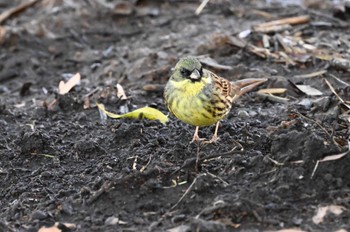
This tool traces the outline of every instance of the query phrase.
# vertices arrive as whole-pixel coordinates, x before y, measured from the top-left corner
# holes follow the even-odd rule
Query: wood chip
[[[116,86],[117,90],[117,97],[122,100],[126,100],[128,99],[122,86],[118,83]]]
[[[63,95],[67,93],[75,86],[80,83],[80,79],[81,79],[80,73],[77,73],[69,79],[66,83],[63,81],[62,80],[59,84],[59,94]]]

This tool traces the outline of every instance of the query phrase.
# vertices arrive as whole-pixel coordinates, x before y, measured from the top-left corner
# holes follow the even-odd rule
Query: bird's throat
[[[205,87],[209,83],[207,79],[208,78],[202,78],[201,81],[199,81],[193,82],[187,79],[182,81],[176,82],[173,83],[176,90],[183,92],[182,93],[182,97],[190,97],[197,96]]]

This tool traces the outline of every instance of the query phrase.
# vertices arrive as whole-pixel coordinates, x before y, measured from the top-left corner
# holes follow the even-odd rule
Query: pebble
[[[47,218],[48,216],[49,215],[45,212],[38,210],[36,211],[34,211],[31,216],[31,219],[34,220],[42,220]]]
[[[244,118],[248,118],[249,116],[248,112],[244,110],[239,110],[237,115],[239,116],[237,117]]]
[[[304,109],[309,110],[311,109],[312,105],[313,104],[311,100],[307,98],[305,98],[301,100],[298,104],[298,105],[303,107]]]

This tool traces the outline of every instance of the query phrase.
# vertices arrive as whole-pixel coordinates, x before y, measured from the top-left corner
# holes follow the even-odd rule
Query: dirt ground
[[[307,5],[292,5],[270,1],[210,1],[199,15],[194,14],[201,1],[91,1],[43,0],[13,15],[0,25],[0,231],[115,231],[276,231],[284,229],[295,231],[350,231],[350,158],[348,145],[349,135],[350,65],[345,61],[350,59],[350,8],[324,1],[307,1]],[[215,144],[189,144],[195,129],[171,116],[167,125],[145,119],[102,119],[94,101],[102,102],[108,110],[117,113],[149,105],[168,115],[162,96],[163,88],[177,60],[186,55],[191,55],[214,59],[219,65],[208,61],[205,67],[231,80],[253,77],[270,79],[257,89],[285,88],[280,94],[258,94],[256,90],[240,98],[219,129],[220,141]],[[297,25],[293,24],[281,31],[247,31],[255,25],[274,20],[307,14],[309,21]],[[301,41],[322,50],[322,54],[293,56],[279,36],[298,35]],[[65,95],[58,95],[59,81],[66,81],[78,71],[82,77],[81,82]],[[0,13],[17,6],[24,0],[0,2]],[[116,87],[117,82],[123,87],[129,99],[119,100]],[[302,92],[296,85],[306,85],[317,89],[322,93],[314,95],[308,90]],[[210,138],[213,132],[213,126],[200,129],[200,136]],[[263,48],[271,54],[265,56],[247,44]],[[239,37],[248,43],[240,47],[232,40]],[[271,46],[262,45],[268,37]],[[198,165],[194,162],[198,154],[200,158]]]

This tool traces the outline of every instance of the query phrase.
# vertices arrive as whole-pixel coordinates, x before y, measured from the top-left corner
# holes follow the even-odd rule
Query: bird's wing
[[[221,95],[232,103],[233,100],[239,91],[239,90],[237,87],[237,86],[231,84],[231,82],[207,70],[206,70],[210,76],[213,80],[215,84],[215,91],[221,92],[220,93]]]

